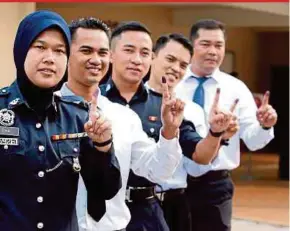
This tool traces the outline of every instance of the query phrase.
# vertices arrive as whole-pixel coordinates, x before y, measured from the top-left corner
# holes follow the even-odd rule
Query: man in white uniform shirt
[[[231,231],[232,200],[234,188],[229,172],[239,166],[240,162],[240,137],[244,141],[248,148],[253,151],[262,148],[274,138],[273,126],[277,123],[277,113],[269,103],[269,91],[264,95],[263,104],[258,110],[251,93],[245,84],[241,81],[219,70],[225,54],[225,28],[223,23],[213,20],[201,20],[192,26],[190,34],[190,38],[193,44],[193,57],[190,65],[183,79],[177,87],[177,96],[184,100],[192,100],[201,106],[204,110],[206,121],[208,117],[210,108],[212,104],[217,87],[221,89],[220,100],[220,106],[227,108],[231,105],[234,99],[238,98],[239,102],[235,111],[239,123],[240,129],[229,141],[229,145],[220,147],[218,156],[213,160],[211,164],[204,166],[196,164],[189,171],[187,192],[191,208],[192,222],[192,230],[197,231]],[[225,136],[221,132],[220,136]]]
[[[110,54],[109,49],[109,29],[104,23],[97,19],[91,18],[75,20],[70,26],[72,37],[71,54],[68,66],[68,82],[64,84],[61,90],[61,95],[66,96],[79,95],[80,99],[88,102],[92,102],[91,107],[99,107],[99,114],[97,120],[102,120],[101,125],[96,129],[112,130],[114,149],[120,164],[122,180],[122,187],[118,193],[113,199],[106,201],[106,213],[99,221],[93,220],[87,213],[87,217],[79,217],[80,221],[80,226],[81,230],[87,230],[110,231],[121,230],[125,228],[130,218],[129,212],[125,202],[125,192],[130,167],[137,174],[141,175],[155,181],[161,181],[170,177],[173,173],[181,159],[181,149],[177,138],[178,134],[178,129],[183,117],[183,108],[176,104],[176,100],[168,98],[165,90],[163,101],[162,114],[163,128],[160,133],[161,139],[157,144],[153,141],[149,139],[142,129],[141,121],[135,113],[129,109],[120,105],[111,102],[100,94],[98,86],[99,82],[108,70]],[[88,209],[94,201],[90,201],[90,194],[86,195],[85,188],[80,184],[80,189],[77,199],[85,203],[77,201],[77,210],[82,210],[88,197]],[[81,211],[78,211],[78,216],[85,213]],[[97,100],[92,101],[95,95]],[[172,108],[175,109],[173,114]]]
[[[145,85],[149,90],[149,94],[155,104],[161,96],[162,76],[167,79],[169,91],[173,92],[176,86],[181,80],[184,75],[193,54],[193,48],[190,41],[181,34],[175,33],[159,36],[154,46],[154,53],[149,80]],[[191,159],[185,156],[172,177],[165,182],[160,183],[157,189],[164,213],[164,216],[169,227],[170,231],[187,231],[191,230],[191,218],[187,199],[185,194],[185,190],[187,186],[187,170],[196,167],[193,163],[208,164],[214,159],[217,153],[216,153],[210,158],[205,158],[205,152],[203,155],[204,161],[200,162],[200,158]],[[189,100],[185,101],[184,116],[185,120],[193,122],[195,128],[199,135],[203,137],[207,136],[207,128],[205,124],[205,120],[203,110],[199,105]],[[233,131],[238,131],[238,126],[237,121],[233,118],[229,127]],[[238,102],[237,100],[232,103],[231,109],[233,112]],[[226,142],[221,142],[222,146]]]

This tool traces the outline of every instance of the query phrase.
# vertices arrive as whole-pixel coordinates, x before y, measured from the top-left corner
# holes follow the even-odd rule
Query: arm
[[[81,173],[87,192],[87,209],[90,215],[97,221],[101,218],[106,210],[105,205],[105,200],[109,200],[115,196],[121,187],[121,182],[120,169],[118,161],[114,153],[113,144],[111,147],[106,153],[98,151],[92,144],[92,141],[88,139],[82,143],[82,153],[80,157]]]
[[[267,130],[263,129],[258,120],[257,119],[257,107],[255,103],[254,99],[251,93],[247,87],[242,83],[240,90],[240,101],[238,111],[238,116],[240,127],[240,136],[243,140],[248,148],[253,151],[260,149],[267,145],[274,137],[274,131],[273,127]]]
[[[135,174],[139,175],[148,179],[153,182],[158,182],[163,181],[171,177],[179,163],[182,157],[182,153],[177,136],[170,140],[163,137],[160,129],[160,138],[157,144],[152,140],[148,138],[147,134],[143,131],[141,122],[138,116],[133,112],[131,118],[130,116],[132,135],[130,139],[132,142],[131,167]]]
[[[238,102],[236,99],[229,111],[221,111],[218,106],[219,99],[220,95],[220,89],[217,89],[213,104],[209,116],[209,120],[210,128],[209,132],[204,139],[200,140],[196,145],[196,139],[194,133],[195,129],[193,125],[193,129],[185,129],[185,134],[183,139],[187,141],[185,145],[183,144],[182,146],[187,146],[187,152],[184,151],[185,155],[195,161],[196,163],[206,165],[210,163],[216,156],[220,147],[222,139],[222,136],[229,126],[234,117],[232,113],[235,109]],[[202,116],[201,114],[195,113],[196,116]]]
[[[87,146],[81,150],[84,154],[80,156],[80,163],[82,168],[81,173],[88,192],[98,196],[103,199],[108,200],[115,196],[121,187],[121,182],[120,169],[118,161],[114,153],[114,147],[112,144],[110,149],[106,153],[99,151],[92,145],[91,141],[89,141],[81,146]]]
[[[184,120],[181,126],[180,133],[180,143],[182,150],[183,154],[197,163],[205,165],[210,163],[215,156],[217,155],[219,147],[220,147],[221,137],[215,137],[208,133],[205,138],[202,139],[198,134],[195,129],[195,126],[189,121]]]
[[[84,139],[81,148],[82,146],[82,154],[80,159],[80,163],[82,167],[81,173],[87,190],[87,208],[90,215],[97,221],[102,217],[106,210],[105,204],[105,200],[108,200],[114,197],[118,192],[122,185],[121,180],[121,176],[119,163],[115,155],[114,146],[112,140],[111,124],[100,111],[98,111],[96,103],[97,102],[94,96],[92,102],[90,109],[88,121],[85,123],[84,128],[89,138]]]

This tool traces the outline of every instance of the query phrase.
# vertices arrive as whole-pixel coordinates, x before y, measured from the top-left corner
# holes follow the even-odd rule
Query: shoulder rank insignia
[[[12,110],[5,109],[1,109],[0,112],[0,124],[3,126],[12,126],[14,124],[15,114]]]

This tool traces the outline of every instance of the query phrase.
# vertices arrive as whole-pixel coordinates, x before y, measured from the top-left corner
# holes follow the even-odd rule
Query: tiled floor
[[[276,225],[289,226],[289,181],[279,181],[277,176],[278,168],[278,155],[260,154],[252,155],[249,161],[249,154],[243,154],[242,157],[241,166],[233,172],[233,178],[236,186],[234,200],[233,217],[245,220],[249,220]]]

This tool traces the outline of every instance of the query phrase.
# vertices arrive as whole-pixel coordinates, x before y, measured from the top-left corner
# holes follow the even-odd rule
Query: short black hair
[[[80,18],[73,20],[69,26],[70,31],[72,40],[78,28],[91,29],[101,30],[105,32],[109,39],[110,37],[111,31],[109,27],[101,20],[93,17],[88,17],[84,18]]]
[[[151,38],[151,32],[145,25],[140,22],[136,21],[125,21],[120,23],[113,29],[111,36],[111,38],[110,43],[111,43],[113,39],[119,36],[123,33],[129,31],[135,31],[147,33]]]
[[[184,36],[184,35],[177,33],[170,33],[172,34],[168,34],[160,36],[157,40],[154,46],[153,51],[156,53],[158,53],[161,49],[165,47],[168,42],[173,41],[174,41],[180,44],[186,49],[190,52],[190,56],[194,55],[193,54],[193,47],[189,39]]]
[[[192,41],[197,38],[198,38],[198,33],[199,29],[211,30],[215,30],[220,29],[224,34],[225,36],[225,24],[219,21],[212,19],[203,19],[198,21],[194,24],[193,24],[191,28],[189,37],[191,41]]]

